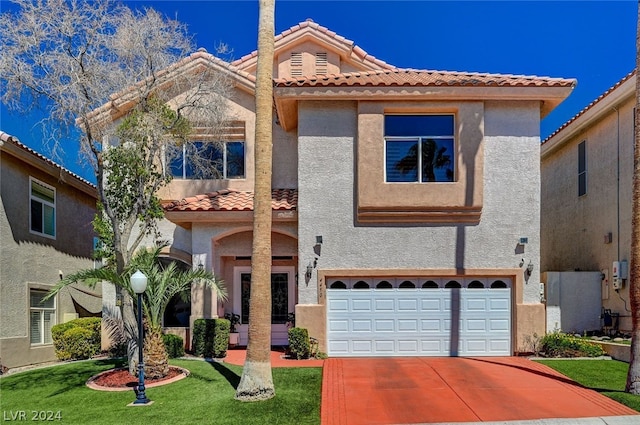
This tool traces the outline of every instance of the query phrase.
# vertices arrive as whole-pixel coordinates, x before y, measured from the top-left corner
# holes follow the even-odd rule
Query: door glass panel
[[[271,276],[271,286],[272,290],[271,294],[272,302],[272,324],[283,324],[287,323],[288,315],[288,273],[273,273]],[[251,282],[251,273],[241,273],[240,277],[241,281],[241,322],[245,324],[249,321],[250,294]]]

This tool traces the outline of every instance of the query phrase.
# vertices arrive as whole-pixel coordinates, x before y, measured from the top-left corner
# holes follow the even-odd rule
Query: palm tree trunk
[[[634,145],[633,191],[632,202],[632,230],[631,263],[629,292],[632,320],[632,337],[630,361],[626,386],[626,391],[640,396],[640,79],[639,75],[640,67],[640,1],[639,1],[636,44],[636,96]]]
[[[274,51],[274,18],[275,0],[260,0],[257,68],[256,81],[255,176],[254,218],[253,231],[251,287],[247,355],[240,382],[237,388],[235,398],[242,401],[256,401],[269,399],[275,396],[270,359],[271,333],[271,239],[272,205],[271,185],[272,175],[272,108],[273,96],[272,75]]]
[[[164,377],[168,375],[169,369],[168,357],[162,335],[162,327],[150,327],[145,338],[143,352],[144,356],[145,376],[151,379]]]

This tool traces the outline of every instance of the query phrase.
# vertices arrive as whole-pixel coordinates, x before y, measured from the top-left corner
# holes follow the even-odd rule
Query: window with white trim
[[[53,238],[56,236],[56,193],[55,188],[38,181],[30,177],[30,231],[33,233]]]
[[[586,141],[582,141],[578,146],[578,196],[584,196],[587,192],[587,162],[586,145]]]
[[[52,339],[51,330],[52,326],[56,324],[56,315],[55,296],[45,300],[44,299],[48,292],[41,290],[30,289],[30,322],[29,326],[30,342],[33,345],[37,345],[52,344]]]
[[[385,182],[393,183],[402,182],[416,182],[420,183],[439,182],[453,182],[455,175],[455,157],[454,114],[446,114],[438,115],[385,115]]]

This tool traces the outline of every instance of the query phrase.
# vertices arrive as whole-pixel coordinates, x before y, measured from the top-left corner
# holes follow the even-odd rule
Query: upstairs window
[[[584,196],[587,192],[587,166],[586,145],[586,141],[582,141],[578,146],[578,196]]]
[[[30,232],[48,237],[55,238],[56,234],[56,193],[54,188],[44,184],[34,179],[30,179]]]
[[[456,154],[455,153],[454,117],[451,113],[441,115],[385,115],[385,181],[394,183],[399,182],[417,182],[421,183],[438,182],[454,182]]]
[[[182,151],[170,162],[170,170],[173,177],[185,179],[241,179],[245,178],[245,141],[221,142],[196,141],[185,143],[182,147]]]

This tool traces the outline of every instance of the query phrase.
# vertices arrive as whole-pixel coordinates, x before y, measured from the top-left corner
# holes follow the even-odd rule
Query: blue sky
[[[371,55],[395,66],[422,69],[532,75],[569,78],[576,78],[579,84],[569,98],[541,122],[541,137],[547,136],[635,68],[637,2],[633,0],[615,1],[428,1],[330,1],[276,0],[276,34],[309,18],[352,41]],[[232,58],[236,59],[255,50],[257,46],[258,2],[254,0],[238,1],[184,0],[180,1],[125,1],[131,7],[152,7],[187,24],[198,46],[213,52],[219,43],[225,43],[233,50]],[[0,118],[0,129],[16,136],[24,143],[47,155],[33,127],[33,120],[7,113],[2,107]],[[63,163],[67,168],[92,180],[90,170],[83,170],[77,159],[77,144],[70,140]],[[7,7],[7,0],[2,0],[0,6]]]

